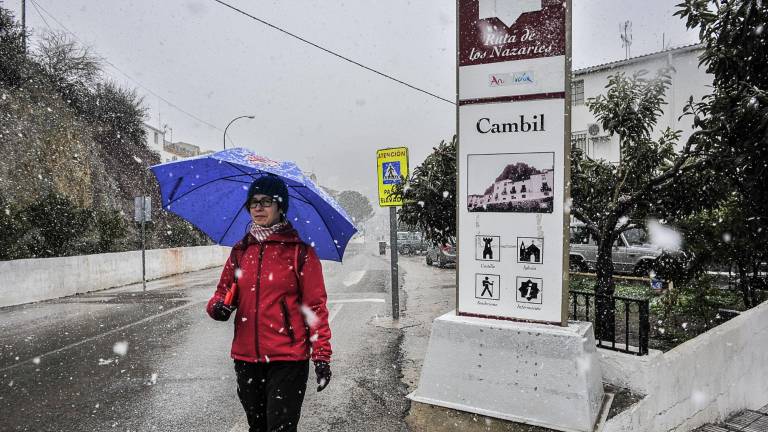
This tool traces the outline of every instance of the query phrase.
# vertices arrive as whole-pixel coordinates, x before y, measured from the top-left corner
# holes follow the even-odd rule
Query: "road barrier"
[[[46,300],[142,282],[141,251],[124,252],[64,257],[14,260],[10,261],[0,261],[0,273],[4,276],[0,282],[0,307],[22,304]],[[195,247],[146,250],[146,278],[150,280],[212,267],[223,266],[228,256],[230,248],[218,246],[201,246]]]

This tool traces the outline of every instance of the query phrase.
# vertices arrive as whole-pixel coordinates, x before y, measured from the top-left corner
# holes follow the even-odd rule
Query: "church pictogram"
[[[520,263],[539,264],[543,264],[543,238],[522,237],[518,237],[518,257],[517,261]]]

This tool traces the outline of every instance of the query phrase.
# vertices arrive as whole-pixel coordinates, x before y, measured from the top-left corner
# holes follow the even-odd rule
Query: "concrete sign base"
[[[591,432],[596,424],[603,400],[603,389],[592,325],[587,322],[572,322],[566,327],[458,316],[452,311],[434,320],[418,389],[407,397],[415,401],[563,431]]]

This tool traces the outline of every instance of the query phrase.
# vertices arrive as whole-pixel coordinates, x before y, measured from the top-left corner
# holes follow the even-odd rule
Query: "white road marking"
[[[344,278],[343,282],[344,286],[348,287],[356,284],[360,282],[366,273],[365,269],[360,271],[355,271],[349,272],[349,274]]]
[[[229,432],[248,432],[249,426],[248,428],[247,418],[243,413],[243,415],[240,419],[235,425]]]
[[[343,305],[344,304],[340,304],[333,307],[329,314],[329,318],[328,320],[329,324],[330,324],[341,309],[342,309]]]
[[[208,301],[203,301],[193,302],[185,305],[170,309],[162,313],[145,318],[135,322],[106,332],[65,346],[61,348],[27,359],[1,369],[0,372],[4,372],[15,368],[22,365],[31,363],[34,358],[40,358],[64,351],[83,344],[126,329],[175,312],[183,309],[202,304]]]
[[[363,303],[367,302],[378,303],[385,303],[386,301],[385,299],[373,298],[365,298],[363,299],[350,299],[328,300],[327,302],[328,304],[345,303]]]

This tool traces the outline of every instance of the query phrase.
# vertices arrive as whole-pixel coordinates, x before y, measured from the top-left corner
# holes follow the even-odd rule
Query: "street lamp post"
[[[226,149],[226,134],[227,130],[232,123],[239,119],[244,118],[254,119],[256,117],[253,115],[244,115],[235,118],[230,121],[226,127],[224,131],[223,142],[223,148]]]

